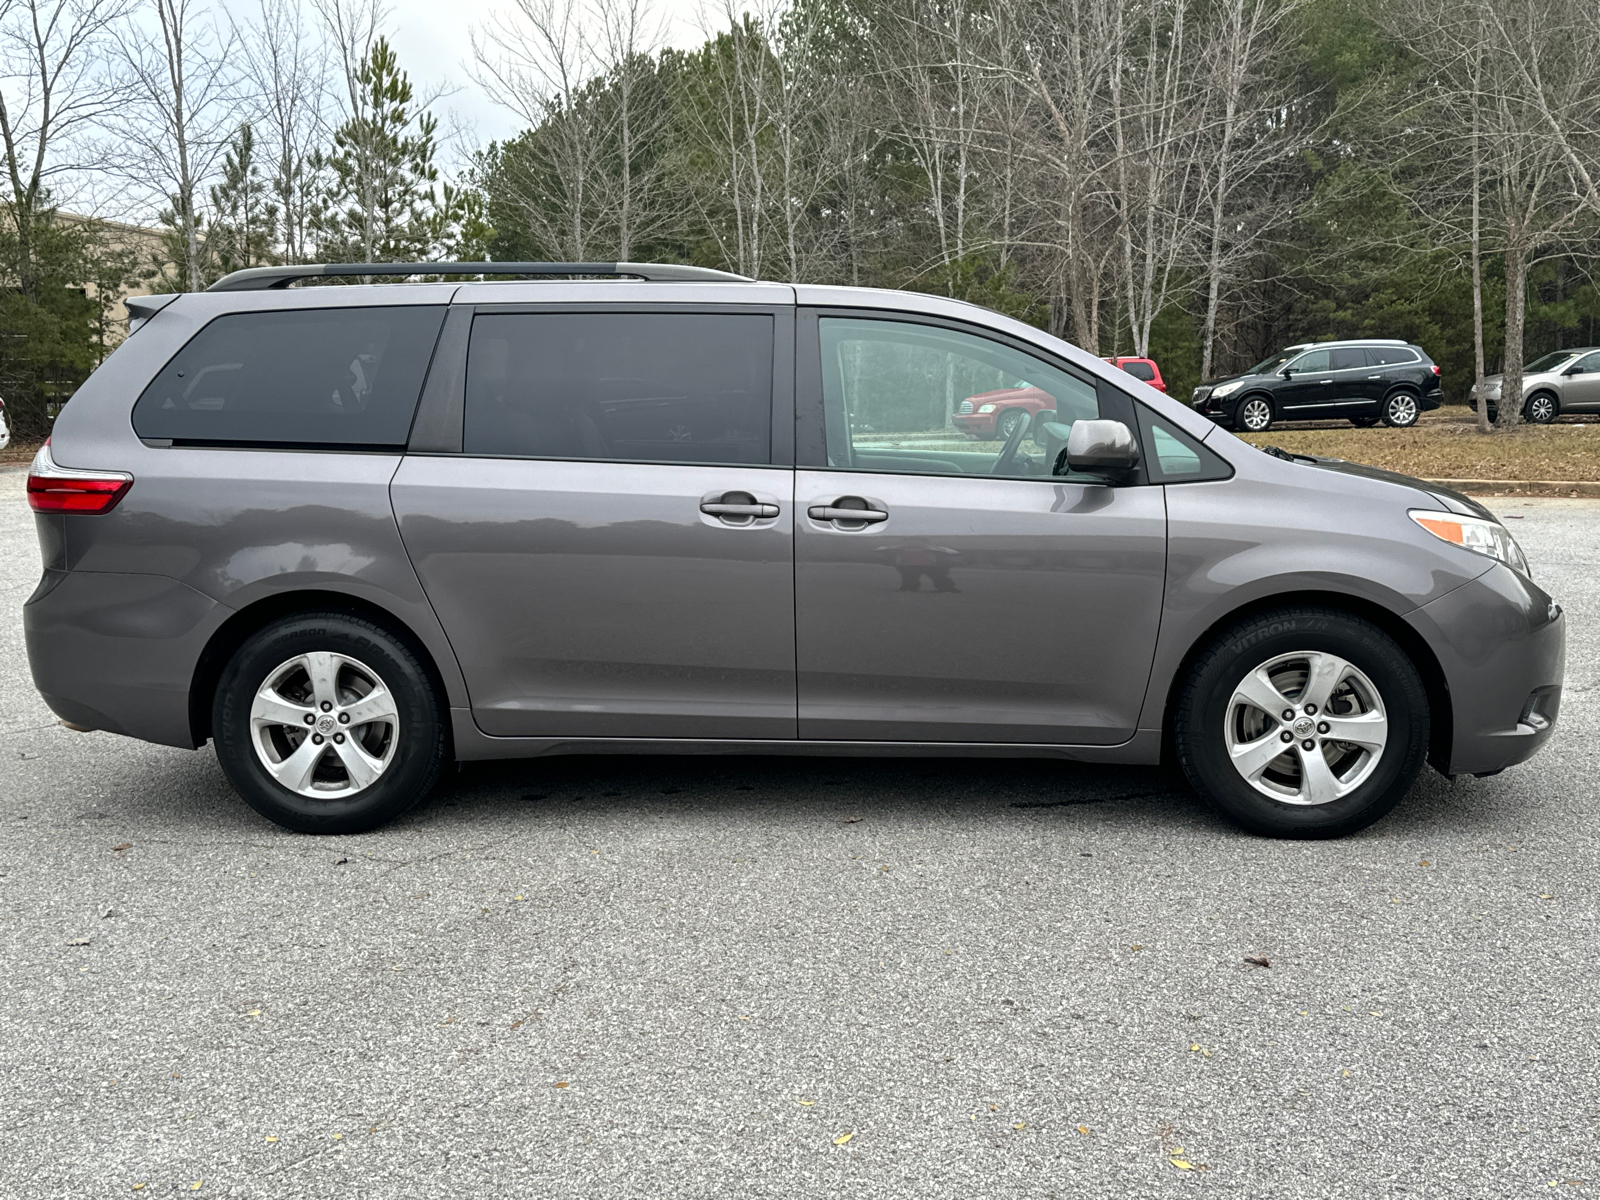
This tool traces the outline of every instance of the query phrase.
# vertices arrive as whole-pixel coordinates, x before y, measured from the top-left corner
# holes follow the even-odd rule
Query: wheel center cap
[[[317,731],[325,735],[329,734],[335,730],[337,723],[334,717],[330,715],[323,715],[318,720],[316,726]]]
[[[1301,716],[1292,724],[1292,730],[1297,738],[1308,738],[1315,732],[1316,726],[1314,720],[1308,716]]]

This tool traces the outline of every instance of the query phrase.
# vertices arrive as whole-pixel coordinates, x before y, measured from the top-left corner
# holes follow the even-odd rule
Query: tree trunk
[[[1476,423],[1479,433],[1488,434],[1492,428],[1488,415],[1483,313],[1481,259],[1481,150],[1479,136],[1477,103],[1474,98],[1472,143],[1473,165],[1471,232],[1471,253],[1475,364],[1475,394],[1477,398]]]
[[[1520,240],[1508,239],[1505,254],[1506,297],[1505,304],[1505,341],[1501,396],[1496,423],[1502,429],[1513,428],[1522,421],[1523,343],[1527,262],[1527,247]]]

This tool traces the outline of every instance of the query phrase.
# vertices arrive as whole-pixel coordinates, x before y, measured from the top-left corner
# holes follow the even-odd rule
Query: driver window
[[[1292,370],[1297,374],[1309,372],[1321,372],[1329,370],[1329,350],[1312,350],[1304,354],[1291,365]]]
[[[824,317],[819,320],[828,465],[835,469],[892,473],[1047,478],[1073,421],[1100,417],[1095,386],[1043,360],[980,336],[935,326],[888,320]],[[1041,427],[1048,422],[1058,426],[1053,437]]]

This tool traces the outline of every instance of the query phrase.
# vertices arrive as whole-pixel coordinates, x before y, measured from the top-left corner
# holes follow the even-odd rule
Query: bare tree
[[[255,123],[262,133],[270,169],[270,188],[279,208],[281,253],[288,262],[305,261],[310,250],[309,229],[320,188],[317,151],[327,138],[332,123],[328,120],[330,71],[326,45],[309,24],[304,8],[292,0],[261,0],[257,17],[238,33],[253,97]]]
[[[4,72],[4,86],[0,88],[0,136],[3,140],[10,201],[7,214],[18,240],[19,284],[25,293],[33,289],[32,242],[36,222],[55,178],[87,168],[94,159],[90,135],[102,119],[125,100],[125,85],[106,60],[113,30],[126,16],[132,0],[12,0],[0,8],[0,59]]]
[[[113,137],[107,161],[118,173],[141,186],[156,186],[169,201],[182,246],[182,283],[187,290],[200,290],[208,285],[200,208],[207,184],[215,175],[229,139],[243,119],[243,108],[233,56],[236,46],[230,31],[220,26],[201,0],[149,0],[139,21],[126,24],[117,33],[119,56],[129,78],[130,97],[110,121]]]

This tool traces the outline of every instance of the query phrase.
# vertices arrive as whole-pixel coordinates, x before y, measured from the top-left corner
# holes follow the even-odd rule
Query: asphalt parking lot
[[[1600,501],[1511,499],[1497,504],[1571,621],[1563,727],[1540,758],[1489,780],[1422,778],[1402,808],[1372,831],[1333,844],[1274,843],[1234,833],[1160,772],[1041,763],[620,758],[555,760],[466,769],[399,826],[342,840],[286,834],[261,820],[231,793],[213,757],[62,729],[31,688],[18,615],[38,571],[20,470],[0,472],[0,1196],[227,1195],[249,1197],[1148,1196],[1507,1196],[1600,1194],[1600,1038],[1596,1038],[1597,684]]]

